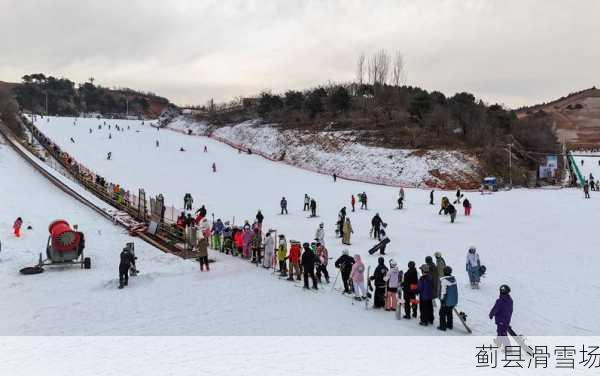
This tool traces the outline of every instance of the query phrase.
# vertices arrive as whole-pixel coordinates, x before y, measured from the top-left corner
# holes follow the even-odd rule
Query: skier
[[[511,289],[506,285],[501,285],[499,289],[500,294],[489,314],[489,319],[494,319],[497,327],[497,336],[496,343],[508,346],[510,343],[507,337],[507,333],[510,326],[513,310],[513,301],[510,295]]]
[[[200,271],[204,273],[204,267],[206,267],[206,272],[210,271],[209,267],[208,258],[208,247],[209,243],[207,237],[201,232],[198,236],[198,242],[197,246],[198,252],[198,259],[200,267]],[[197,230],[200,231],[200,229]]]
[[[71,136],[70,141],[73,143],[75,143],[75,141]]]
[[[351,222],[349,217],[347,217],[343,225],[343,233],[342,244],[347,245],[351,245],[350,241],[351,233],[353,233]]]
[[[213,173],[216,173],[217,172],[216,167],[216,165],[213,161],[212,167]]]
[[[253,237],[253,232],[250,227],[251,226],[247,223],[246,223],[243,228],[242,240],[243,242],[243,249],[242,254],[243,258],[248,259],[250,258],[250,252],[251,244]]]
[[[480,269],[481,265],[479,256],[474,246],[470,246],[466,259],[466,270],[469,276],[470,284],[472,289],[478,289],[480,281]]]
[[[365,280],[364,274],[365,270],[365,266],[362,262],[360,255],[356,254],[354,257],[354,263],[351,270],[351,277],[353,284],[355,295],[355,299],[359,301],[365,299],[366,299]]]
[[[312,280],[313,284],[313,289],[318,290],[317,284],[317,280],[314,271],[316,260],[316,256],[314,252],[310,248],[309,243],[304,242],[303,247],[304,250],[302,254],[301,261],[303,270],[304,284],[304,289],[309,289],[309,283],[308,281],[309,275]]]
[[[325,237],[324,230],[324,224],[322,221],[319,225],[318,229],[316,230],[315,237],[315,241],[316,241],[321,244],[324,245],[324,235]]]
[[[456,204],[460,204],[461,202],[461,200],[462,196],[460,187],[458,188],[457,189],[456,196],[456,200],[453,202]]]
[[[384,280],[386,283],[385,310],[388,311],[395,311],[397,306],[397,296],[399,293],[399,289],[402,279],[402,272],[398,269],[395,261],[392,258],[389,262],[390,267],[389,272],[385,275]]]
[[[287,260],[287,242],[284,235],[282,234],[280,235],[279,236],[279,242],[277,250],[277,259],[279,264],[280,276],[282,277],[286,277],[287,275],[286,258]]]
[[[112,154],[113,153],[109,152],[107,154],[107,160],[111,160]]]
[[[441,279],[440,301],[441,305],[439,312],[439,324],[438,329],[444,331],[447,329],[453,330],[453,310],[458,302],[458,292],[456,280],[454,276],[452,276],[452,267],[446,266],[443,271],[444,275]]]
[[[260,263],[261,259],[261,255],[262,237],[259,228],[254,228],[254,232],[251,239],[252,255],[252,263],[256,263],[256,264]]]
[[[208,146],[204,145],[204,152],[207,153],[207,147]]]
[[[128,285],[129,271],[131,267],[135,262],[135,258],[128,247],[125,247],[120,254],[119,275],[119,288],[123,288],[123,287]]]
[[[464,212],[465,216],[470,216],[471,210],[471,204],[470,202],[466,197],[463,202],[463,204]]]
[[[432,299],[436,299],[439,295],[440,287],[440,273],[438,272],[438,268],[436,264],[430,255],[425,258],[425,262],[428,267],[428,273],[431,278],[432,294]]]
[[[317,206],[316,202],[313,197],[312,199],[311,197],[310,202],[311,217],[315,217],[317,216],[316,212]]]
[[[417,287],[419,295],[420,325],[425,326],[433,324],[434,320],[433,309],[433,304],[432,300],[434,296],[433,296],[431,275],[429,273],[429,269],[428,265],[424,264],[420,267],[422,274],[418,281]]]
[[[380,219],[379,213],[376,213],[371,222],[372,224],[372,232],[373,238],[377,238],[381,242],[380,233],[381,224],[384,222]]]
[[[352,194],[351,199],[352,212],[355,212],[355,206],[356,200],[354,194],[353,196]]]
[[[318,241],[316,245],[317,255],[317,266],[316,273],[319,283],[321,283],[321,276],[324,276],[326,283],[329,284],[329,274],[327,269],[328,259],[328,251],[324,245]]]
[[[107,138],[112,139],[112,135],[113,134],[109,133],[109,137]],[[109,127],[109,129],[110,129],[110,128]]]
[[[301,281],[300,266],[300,261],[301,251],[299,243],[292,243],[290,247],[288,260],[289,258],[288,280],[293,282],[294,278],[294,274],[296,274],[296,279]]]
[[[434,205],[434,190],[431,190],[430,195],[430,200],[429,204],[431,205]]]
[[[450,216],[451,223],[454,223],[456,216],[456,210],[453,204],[448,203],[447,207],[446,208],[447,213],[451,215]]]
[[[359,195],[361,196],[359,197],[361,204],[361,209],[367,210],[367,196],[365,192]]]
[[[22,218],[20,217],[18,217],[15,221],[13,225],[13,230],[15,237],[19,238],[20,236],[20,232],[23,222]]]
[[[349,281],[352,269],[352,267],[355,262],[354,258],[350,257],[348,249],[344,249],[341,256],[335,261],[335,267],[338,268],[341,275],[344,288],[344,294],[350,294],[351,292],[348,281]]]
[[[213,245],[213,249],[223,252],[223,250],[221,246],[221,236],[223,232],[225,227],[221,219],[217,219],[217,221],[213,224],[212,229]]]
[[[275,248],[275,241],[271,235],[271,231],[267,231],[264,244],[265,253],[263,263],[263,267],[268,269],[272,267],[273,265],[273,259]]]
[[[285,211],[285,214],[288,214],[287,205],[287,201],[284,196],[283,198],[282,196],[281,202],[280,200],[281,214],[282,215],[283,215]]]
[[[222,249],[225,254],[233,254],[233,230],[230,225],[230,221],[226,221],[224,224],[223,235],[223,245]]]
[[[304,200],[304,204],[303,211],[308,211],[310,207],[310,198],[307,193],[306,195],[305,193]]]
[[[375,288],[373,303],[373,308],[377,309],[386,307],[385,306],[386,280],[385,279],[388,269],[385,265],[385,261],[383,257],[378,257],[378,265],[375,269],[374,273],[369,279],[374,282]]]

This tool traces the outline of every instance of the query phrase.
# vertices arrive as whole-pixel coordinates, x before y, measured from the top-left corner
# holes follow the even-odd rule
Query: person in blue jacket
[[[443,270],[444,275],[440,280],[440,297],[441,306],[439,312],[439,324],[438,329],[444,331],[447,329],[453,330],[453,310],[458,302],[458,292],[456,280],[454,276],[452,276],[452,269],[450,266],[446,266]]]
[[[506,346],[510,344],[507,337],[508,328],[509,329],[513,311],[513,301],[510,295],[510,287],[506,285],[501,285],[499,289],[500,294],[489,314],[489,319],[494,319],[497,327],[497,336],[496,343]]]

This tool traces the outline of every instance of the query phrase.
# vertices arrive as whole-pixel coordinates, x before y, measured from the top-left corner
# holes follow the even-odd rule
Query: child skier
[[[280,236],[279,234],[279,242],[277,252],[277,258],[279,265],[280,272],[280,276],[283,277],[287,276],[287,269],[286,265],[287,253],[287,242],[285,237],[282,233]]]
[[[480,281],[480,269],[481,265],[479,255],[478,256],[475,246],[470,246],[466,259],[466,270],[468,274],[470,283],[472,289],[478,289]]]
[[[513,301],[510,295],[511,289],[506,285],[501,285],[499,289],[500,294],[489,314],[489,319],[494,319],[497,327],[497,336],[496,343],[505,346],[509,345],[509,342],[507,338],[507,333],[510,326],[513,310]]]
[[[360,255],[356,254],[354,257],[354,263],[351,270],[351,278],[353,283],[355,295],[355,299],[359,301],[365,299],[366,299],[365,279],[364,274],[365,270],[365,266],[362,261]]]
[[[15,237],[19,238],[20,236],[20,232],[23,222],[22,218],[20,217],[18,217],[15,221],[13,225],[13,229]]]

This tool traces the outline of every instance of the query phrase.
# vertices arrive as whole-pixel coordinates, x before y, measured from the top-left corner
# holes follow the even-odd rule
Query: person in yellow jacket
[[[277,260],[279,264],[280,276],[284,277],[287,276],[287,268],[286,264],[287,256],[287,242],[285,237],[282,233],[279,237],[276,254]]]
[[[351,233],[353,233],[351,222],[349,217],[346,217],[346,218],[343,225],[343,234],[342,243],[345,245],[350,245],[350,239]]]

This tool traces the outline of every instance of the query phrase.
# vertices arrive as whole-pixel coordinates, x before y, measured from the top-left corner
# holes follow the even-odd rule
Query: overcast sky
[[[26,73],[41,72],[82,82],[93,76],[102,86],[130,87],[163,95],[178,104],[202,104],[211,98],[221,101],[270,89],[276,92],[310,87],[330,81],[343,82],[354,80],[356,59],[362,51],[368,54],[378,49],[401,50],[406,59],[408,84],[452,94],[467,90],[486,101],[516,106],[550,100],[573,91],[600,84],[600,0],[547,0],[365,1],[290,1],[112,0],[0,0],[0,80],[17,82]]]

